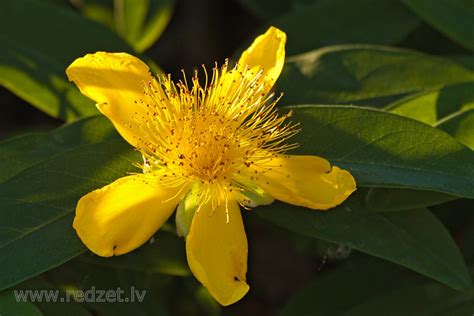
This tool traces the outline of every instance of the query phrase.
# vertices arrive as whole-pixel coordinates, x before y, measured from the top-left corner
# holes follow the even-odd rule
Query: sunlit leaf
[[[474,107],[466,111],[459,113],[447,118],[436,125],[439,128],[443,130],[457,139],[462,143],[474,150]]]
[[[142,52],[149,48],[160,36],[170,20],[174,4],[174,0],[120,0],[116,2],[115,15],[116,27],[118,31],[137,51]]]
[[[387,107],[388,111],[424,122],[431,125],[435,125],[440,121],[454,114],[459,114],[470,109],[474,109],[474,82],[469,82],[465,83],[453,85],[407,97],[392,104]]]
[[[106,26],[113,31],[116,32],[123,38],[138,52],[142,52],[152,46],[161,35],[168,24],[172,14],[174,5],[174,0],[87,0],[83,1],[74,1],[73,3],[85,16]]]
[[[105,27],[84,18],[69,9],[40,0],[19,0],[17,1],[0,1],[0,41],[2,48],[0,52],[0,84],[38,108],[51,116],[67,120],[72,120],[84,116],[96,114],[97,110],[92,101],[83,96],[75,86],[66,79],[65,68],[75,59],[89,53],[99,51],[119,51],[132,52],[132,48],[116,35]]]

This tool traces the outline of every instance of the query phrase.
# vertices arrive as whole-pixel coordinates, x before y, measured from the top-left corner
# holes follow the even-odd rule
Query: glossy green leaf
[[[474,109],[474,82],[461,83],[463,84],[452,85],[408,97],[398,101],[388,106],[387,110],[393,113],[415,119],[431,125],[435,125],[440,121],[451,115],[461,113],[470,109]]]
[[[60,128],[48,133],[37,134],[30,134],[12,138],[0,143],[0,183],[4,181],[25,169],[52,156],[84,144],[91,144],[120,138],[111,123],[105,118],[101,116],[86,118]]]
[[[384,315],[452,315],[451,311],[458,310],[466,306],[472,306],[473,298],[472,289],[467,292],[457,292],[439,284],[424,280],[401,269],[385,262],[364,256],[356,255],[351,258],[344,264],[319,277],[314,278],[310,283],[290,298],[279,315],[283,316],[298,315],[303,316],[316,315],[379,315],[382,310]]]
[[[270,21],[269,24],[279,27],[287,33],[288,41],[286,49],[289,55],[300,54],[320,47],[338,44],[355,43],[384,44],[393,44],[402,40],[419,25],[420,20],[397,0],[354,0],[350,1],[340,0],[322,0],[310,5],[300,5],[287,13]]]
[[[94,103],[82,95],[76,87],[66,79],[65,68],[75,59],[88,53],[99,51],[119,51],[132,52],[132,48],[116,35],[104,27],[80,16],[71,10],[40,0],[18,0],[16,1],[0,1],[0,41],[2,48],[0,52],[0,84],[49,115],[66,120],[72,120],[79,117],[92,115],[97,113]]]
[[[131,253],[116,257],[106,258],[99,257],[90,253],[82,255],[79,259],[84,262],[97,265],[118,269],[124,269],[142,272],[150,274],[155,273],[161,273],[169,275],[182,276],[189,276],[190,272],[187,266],[185,251],[184,240],[178,237],[174,234],[160,231],[153,237],[149,243],[139,248]]]
[[[4,272],[0,276],[0,288],[5,288],[59,265],[82,253],[85,249],[72,227],[75,206],[81,196],[95,189],[108,184],[132,171],[137,171],[133,164],[142,161],[140,155],[129,145],[119,138],[110,123],[105,118],[95,117],[81,120],[44,135],[39,138],[28,138],[26,143],[23,137],[10,140],[4,144],[5,166],[11,161],[20,160],[14,167],[15,171],[0,185],[0,202],[2,206],[0,213],[0,265]],[[97,264],[107,264],[117,268],[127,266],[131,269],[145,271],[149,273],[160,273],[176,275],[188,275],[182,242],[177,237],[159,233],[155,243],[124,257],[104,260],[87,258]],[[30,264],[34,257],[35,265]]]
[[[340,244],[401,265],[434,279],[456,289],[464,289],[470,286],[471,281],[463,259],[449,233],[439,221],[429,211],[425,209],[395,212],[379,213],[371,212],[355,204],[348,204],[337,207],[328,212],[320,212],[281,203],[275,203],[269,206],[261,207],[254,210],[258,215],[275,224],[292,231],[306,236]]]
[[[460,142],[474,150],[474,107],[466,111],[453,115],[438,123],[436,126],[437,127],[451,135],[460,141]]]
[[[110,183],[118,178],[125,176],[127,171],[137,171],[132,166],[133,162],[140,161],[136,153],[132,151],[129,145],[121,141],[84,145],[57,155],[52,158],[29,167],[0,185],[0,202],[2,206],[0,213],[0,264],[3,272],[0,276],[0,289],[6,288],[28,278],[50,269],[67,261],[83,252],[85,248],[72,229],[73,212],[78,199],[83,195],[95,189]]]
[[[403,0],[404,3],[424,20],[455,41],[469,49],[474,50],[474,6],[471,0],[439,0],[435,1],[429,0]]]
[[[277,90],[285,93],[281,104],[327,103],[353,103],[374,105],[374,100],[382,104],[386,104],[402,95],[445,86],[451,84],[474,81],[474,72],[453,61],[412,51],[385,47],[362,45],[346,45],[324,48],[304,54],[287,58],[287,62],[277,84]]]
[[[390,105],[386,109],[391,112],[400,115],[412,118],[440,128],[468,147],[474,148],[474,117],[471,112],[474,107],[474,82],[468,82],[459,84],[447,86],[442,88],[409,96]],[[376,188],[371,188],[366,198],[368,208],[385,211],[410,209],[435,205],[444,202],[454,199],[455,197],[438,192],[398,189]]]
[[[4,315],[7,316],[11,315],[32,316],[43,316],[43,314],[33,303],[29,302],[18,302],[13,291],[4,291],[0,293],[0,315]]]
[[[287,107],[284,111],[291,109],[293,114],[292,120],[301,124],[302,131],[292,139],[301,145],[294,153],[322,156],[333,164],[349,170],[354,176],[358,186],[412,188],[413,189],[435,191],[463,197],[474,198],[474,153],[444,132],[417,121],[392,114],[370,109],[346,106],[306,106]]]
[[[393,211],[408,210],[418,208],[427,207],[443,203],[457,199],[457,197],[448,194],[437,192],[408,189],[390,188],[378,188],[374,187],[369,189],[365,198],[365,205],[369,210],[378,211]]]

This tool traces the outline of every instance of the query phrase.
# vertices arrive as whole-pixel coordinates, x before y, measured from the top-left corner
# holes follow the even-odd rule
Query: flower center
[[[187,178],[211,184],[229,182],[235,174],[244,173],[250,165],[284,152],[296,145],[286,145],[282,142],[297,132],[293,125],[283,123],[289,115],[279,116],[274,108],[278,99],[271,102],[273,94],[268,94],[268,80],[262,76],[262,71],[252,73],[247,67],[240,69],[238,65],[229,71],[227,61],[221,69],[215,67],[210,82],[203,66],[206,79],[203,87],[199,82],[196,72],[192,79],[192,87],[189,87],[185,75],[182,81],[174,83],[169,76],[162,76],[144,85],[144,98],[135,103],[146,108],[147,117],[138,117],[134,118],[144,137],[140,139],[138,147],[145,159],[144,170],[154,172],[168,178]]]
[[[178,147],[179,152],[178,157],[181,161],[181,166],[204,181],[210,181],[225,177],[233,168],[237,164],[246,158],[242,149],[241,139],[237,132],[238,128],[234,121],[230,120],[224,114],[216,112],[208,112],[201,111],[194,112],[184,125],[182,129],[176,132],[176,142],[179,142]]]

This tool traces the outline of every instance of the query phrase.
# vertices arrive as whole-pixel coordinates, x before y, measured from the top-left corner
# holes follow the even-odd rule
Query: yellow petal
[[[195,276],[208,290],[213,297],[222,305],[227,306],[239,300],[248,292],[249,288],[246,282],[247,260],[247,241],[239,206],[235,200],[227,203],[229,222],[226,216],[226,202],[224,201],[213,209],[210,202],[203,205],[194,215],[189,235],[186,240],[187,257],[189,266]]]
[[[125,177],[117,180],[111,184],[87,194],[80,199],[76,208],[76,214],[73,225],[79,237],[90,250],[98,255],[106,257],[114,255],[120,255],[131,251],[143,244],[164,224],[179,203],[183,187],[171,187],[162,188],[157,186],[153,178],[142,174]]]
[[[255,182],[271,196],[276,199],[292,204],[315,209],[325,210],[341,204],[356,188],[356,184],[354,179],[350,173],[335,166],[331,167],[329,162],[322,158],[314,156],[282,156],[273,158],[264,164],[252,165],[251,168],[253,173],[258,172]]]
[[[285,55],[286,34],[282,31],[274,27],[270,27],[267,32],[257,37],[249,48],[243,52],[238,62],[240,67],[248,66],[253,72],[257,72],[263,69],[263,74],[266,78],[266,92],[268,92],[274,84],[279,76],[284,65]]]
[[[83,94],[96,102],[99,110],[111,120],[122,137],[132,145],[136,147],[137,138],[142,136],[142,132],[137,126],[133,126],[134,122],[133,117],[143,117],[146,112],[143,107],[136,103],[143,98],[143,90],[142,83],[152,81],[148,66],[137,58],[125,53],[114,53],[98,52],[77,59],[67,68],[66,72],[69,79],[74,82]]]

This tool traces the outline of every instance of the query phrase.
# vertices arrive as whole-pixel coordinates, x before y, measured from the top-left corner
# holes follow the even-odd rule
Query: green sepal
[[[266,193],[263,189],[247,178],[241,175],[235,174],[233,177],[233,182],[234,186],[238,188],[237,199],[242,206],[247,207],[255,207],[261,205],[268,205],[274,202],[274,199]]]
[[[185,237],[188,235],[194,214],[198,207],[199,197],[197,185],[194,185],[190,191],[185,197],[179,204],[177,208],[175,220],[176,224],[177,234],[181,237]]]
[[[242,196],[242,200],[240,201],[243,206],[250,207],[256,207],[260,205],[268,205],[274,202],[274,199],[266,193],[263,189],[258,186],[254,185],[250,186],[247,185],[243,191],[241,192]]]

